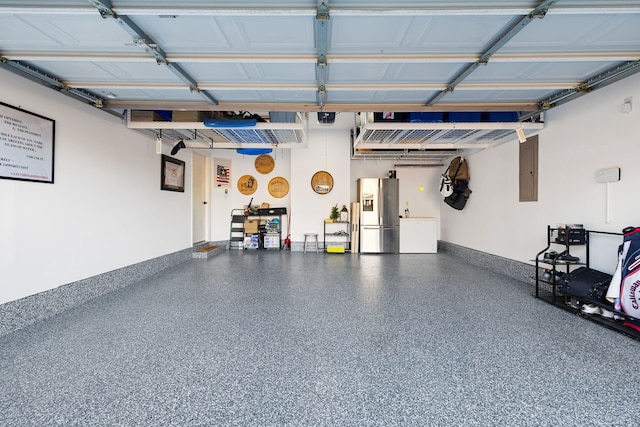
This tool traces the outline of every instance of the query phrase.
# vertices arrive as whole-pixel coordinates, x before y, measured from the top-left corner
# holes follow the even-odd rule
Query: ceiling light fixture
[[[175,155],[180,149],[185,148],[186,148],[186,146],[183,141],[182,139],[172,148],[171,153],[171,155]]]

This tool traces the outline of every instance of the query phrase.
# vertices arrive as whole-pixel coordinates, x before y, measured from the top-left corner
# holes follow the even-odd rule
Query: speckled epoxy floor
[[[0,425],[7,426],[77,425],[82,426],[229,426],[345,426],[484,426],[637,425],[637,409],[640,402],[640,372],[637,368],[638,342],[530,297],[531,286],[463,263],[451,255],[366,255],[228,251],[208,260],[193,260],[0,339]]]

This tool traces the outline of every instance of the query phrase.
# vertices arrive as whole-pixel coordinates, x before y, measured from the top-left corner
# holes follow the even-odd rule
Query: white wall
[[[291,155],[289,149],[274,149],[269,155],[274,158],[274,170],[267,174],[260,174],[255,167],[256,156],[239,154],[234,150],[217,150],[210,154],[214,156],[211,160],[213,167],[216,161],[231,164],[231,186],[227,189],[215,186],[215,170],[211,169],[213,174],[210,178],[212,185],[210,218],[212,231],[209,240],[214,241],[228,240],[230,235],[230,218],[232,209],[241,209],[253,199],[252,205],[259,205],[264,202],[273,207],[289,207],[291,202],[291,189],[287,195],[281,198],[273,198],[268,191],[268,182],[275,177],[283,177],[288,180],[291,188],[290,171]],[[254,194],[248,196],[239,192],[237,185],[238,179],[244,175],[250,175],[257,179],[258,186]],[[283,237],[286,236],[286,218],[283,218]]]
[[[637,165],[640,154],[640,108],[636,107],[632,114],[622,114],[621,109],[624,99],[631,96],[638,102],[640,98],[640,74],[627,79],[546,112],[545,128],[539,134],[539,202],[518,202],[518,140],[469,156],[472,195],[463,211],[456,211],[441,203],[442,222],[441,229],[442,240],[481,251],[528,263],[546,244],[546,226],[562,223],[581,223],[591,230],[618,232],[628,225],[640,225],[640,202],[637,198],[640,169]],[[615,268],[615,250],[621,239],[602,237],[593,242],[591,254],[593,267],[610,272]],[[595,183],[595,170],[614,166],[621,167],[621,181],[610,184],[611,224],[606,222],[606,184]]]
[[[353,123],[353,114],[337,114],[335,125],[326,125],[318,124],[316,118],[310,115],[309,145],[308,149],[297,149],[291,150],[291,241],[296,242],[303,242],[305,233],[318,233],[320,242],[322,241],[323,221],[329,217],[332,206],[337,205],[340,209],[345,203],[349,208],[351,175],[350,170],[350,135],[349,130]],[[325,171],[331,174],[334,181],[334,186],[330,193],[320,195],[314,192],[311,186],[312,176],[319,171]]]
[[[155,153],[155,141],[136,132],[128,130],[119,118],[112,116],[4,70],[0,70],[0,101],[10,104],[55,120],[55,184],[48,184],[0,179],[0,304],[47,290],[72,282],[186,248],[191,245],[191,196],[189,179],[184,193],[160,191],[160,156]],[[190,176],[189,152],[184,150],[175,157],[187,160],[186,177]]]
[[[400,184],[399,199],[401,216],[405,214],[405,209],[409,210],[410,217],[414,218],[421,217],[429,217],[440,218],[440,207],[439,178],[445,168],[430,167],[428,168],[397,168],[396,174]]]

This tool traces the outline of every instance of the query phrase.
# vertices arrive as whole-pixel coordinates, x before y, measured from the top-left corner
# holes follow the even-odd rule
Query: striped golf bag
[[[623,230],[624,237],[623,242],[619,249],[619,258],[618,265],[611,281],[607,294],[607,299],[613,302],[616,311],[620,311],[634,318],[627,318],[626,325],[638,330],[640,330],[640,227],[628,227]]]

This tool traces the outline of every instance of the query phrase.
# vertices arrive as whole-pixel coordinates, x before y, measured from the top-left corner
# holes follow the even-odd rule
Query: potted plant
[[[330,219],[334,222],[338,220],[339,216],[339,212],[337,204],[331,208]]]

